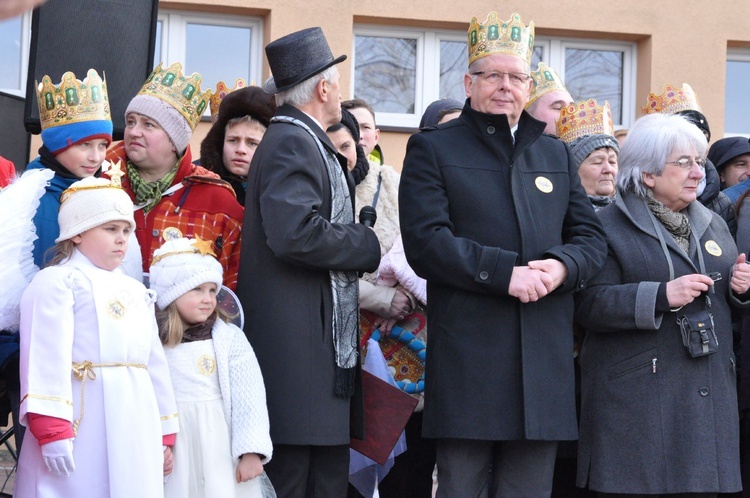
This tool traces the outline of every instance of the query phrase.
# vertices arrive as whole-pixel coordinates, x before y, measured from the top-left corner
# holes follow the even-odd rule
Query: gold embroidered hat
[[[500,54],[516,55],[525,61],[530,65],[532,58],[534,35],[534,24],[532,20],[528,26],[524,25],[519,14],[513,13],[508,21],[500,21],[495,11],[489,13],[484,23],[479,23],[476,17],[472,18],[468,32],[469,66],[478,59],[489,55]]]
[[[162,64],[156,67],[144,84],[140,91],[130,102],[125,114],[133,112],[146,116],[154,120],[164,129],[180,155],[184,152],[188,145],[190,138],[209,102],[212,90],[201,91],[201,76],[197,73],[187,76],[183,75],[181,63],[177,62],[166,68],[162,68]]]
[[[547,65],[543,62],[539,62],[537,70],[530,73],[533,83],[533,85],[528,103],[526,104],[525,108],[528,109],[530,105],[545,94],[555,91],[567,91],[563,82],[555,70]]]
[[[45,75],[40,83],[36,83],[36,93],[42,132],[42,139],[46,147],[53,153],[58,153],[77,143],[98,138],[112,141],[113,126],[111,121],[106,82],[98,74],[96,70],[90,68],[84,81],[78,80],[73,72],[65,72],[59,85],[53,84],[50,76]]]
[[[684,83],[680,89],[670,84],[665,85],[663,91],[659,96],[653,93],[649,93],[647,105],[642,108],[644,114],[660,113],[663,114],[674,114],[681,111],[692,110],[703,112],[698,102],[697,96],[689,84]]]
[[[134,212],[133,202],[121,186],[119,180],[102,178],[88,177],[73,184],[63,192],[60,199],[61,203],[58,214],[60,234],[54,242],[58,242],[72,238],[90,229],[112,221],[125,221],[131,225],[131,229],[135,229]],[[119,164],[114,167],[119,169]]]
[[[157,293],[157,305],[161,311],[178,298],[189,291],[205,283],[216,283],[217,289],[221,289],[223,278],[223,269],[211,247],[212,242],[198,237],[192,239],[183,237],[167,241],[158,249],[154,253],[154,257],[149,272],[149,287]]]
[[[229,89],[224,81],[220,81],[210,98],[210,111],[212,124],[213,123],[217,122],[220,105],[225,96],[236,90],[247,86],[245,80],[239,77],[235,82],[235,86],[231,89]]]

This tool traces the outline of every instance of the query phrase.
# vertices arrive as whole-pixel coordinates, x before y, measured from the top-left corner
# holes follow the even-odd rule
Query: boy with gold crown
[[[418,275],[426,279],[429,301],[427,321],[431,326],[427,350],[423,436],[436,439],[439,475],[438,498],[473,496],[550,496],[558,441],[577,439],[573,365],[570,360],[573,347],[573,291],[581,288],[602,266],[606,257],[605,234],[580,183],[572,156],[565,143],[544,133],[545,125],[524,111],[531,90],[530,63],[533,46],[533,23],[526,27],[517,13],[505,21],[492,11],[483,23],[474,18],[469,26],[469,67],[464,79],[467,101],[460,116],[444,125],[410,136],[399,191],[401,229],[406,257]]]
[[[126,110],[124,140],[110,150],[107,157],[112,161],[122,160],[127,173],[122,180],[122,185],[135,204],[136,236],[140,245],[143,271],[148,271],[154,252],[167,240],[183,237],[198,237],[212,242],[224,272],[224,284],[232,290],[236,287],[241,235],[241,227],[244,210],[237,201],[232,186],[201,166],[193,165],[189,141],[208,103],[211,91],[201,92],[201,76],[197,73],[187,76],[183,75],[180,62],[165,68],[160,64],[152,73]]]
[[[45,75],[37,86],[37,98],[42,131],[43,146],[38,150],[40,155],[27,166],[24,174],[3,190],[0,199],[0,235],[4,241],[0,255],[4,263],[0,269],[0,281],[4,282],[0,290],[0,330],[17,331],[20,319],[19,306],[21,295],[33,277],[50,259],[48,252],[54,245],[59,234],[58,215],[61,193],[76,181],[99,174],[108,146],[112,140],[112,125],[106,83],[94,69],[90,69],[84,79],[80,80],[71,72],[65,72],[59,84],[53,84],[51,76]],[[18,389],[8,377],[11,400],[15,399],[13,414],[17,416]],[[19,449],[23,438],[23,427],[16,423],[16,442]]]

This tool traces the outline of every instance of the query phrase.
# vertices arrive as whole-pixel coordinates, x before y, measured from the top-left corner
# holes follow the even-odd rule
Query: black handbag
[[[718,349],[718,343],[716,334],[714,328],[713,318],[710,312],[710,299],[705,295],[706,302],[706,306],[701,310],[677,316],[677,322],[680,328],[684,346],[691,357],[697,357],[704,356],[715,353]]]

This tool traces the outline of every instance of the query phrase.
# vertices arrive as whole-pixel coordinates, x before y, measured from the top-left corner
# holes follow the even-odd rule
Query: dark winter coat
[[[572,357],[573,290],[582,289],[605,261],[606,245],[602,228],[583,189],[566,144],[542,133],[545,125],[523,112],[513,146],[507,116],[485,114],[472,110],[468,99],[460,118],[410,137],[399,192],[401,229],[406,255],[416,273],[427,280],[429,336],[427,357],[424,435],[428,437],[492,440],[561,440],[577,438]],[[524,304],[507,293],[513,268],[545,257],[559,259],[568,269],[568,278],[561,287],[535,303]]]
[[[738,226],[733,205],[731,201],[721,190],[721,181],[718,173],[715,167],[711,161],[707,159],[705,170],[706,180],[704,189],[698,200],[709,209],[717,213],[726,223],[732,236],[736,236]]]
[[[325,161],[312,137],[300,127],[282,122],[272,122],[257,149],[251,164],[242,241],[241,259],[237,292],[245,311],[245,332],[257,356],[265,382],[273,444],[304,445],[342,445],[350,442],[350,400],[334,395],[336,365],[333,342],[330,270],[375,271],[380,259],[380,246],[373,231],[361,224],[331,224],[331,192]],[[325,148],[335,153],[335,149],[323,130],[301,111],[290,106],[281,106],[275,114],[296,118],[312,129]],[[354,203],[354,184],[346,169],[344,156],[339,157]],[[361,398],[351,402],[361,411]],[[357,434],[362,425],[353,428]]]
[[[626,193],[598,213],[607,232],[609,252],[604,268],[576,298],[576,317],[588,331],[581,352],[582,375],[582,410],[579,441],[578,486],[601,492],[650,494],[734,492],[740,490],[739,443],[735,367],[729,302],[741,304],[729,289],[730,269],[737,259],[737,249],[724,221],[696,201],[685,209],[699,247],[690,239],[690,259],[658,221],[674,268],[674,278],[699,272],[697,250],[703,253],[706,272],[720,272],[723,278],[716,282],[710,300],[719,350],[713,354],[696,358],[690,357],[682,343],[677,316],[704,307],[705,299],[697,299],[677,312],[659,312],[657,305],[660,284],[670,281],[667,257],[664,253],[645,202],[634,194]]]

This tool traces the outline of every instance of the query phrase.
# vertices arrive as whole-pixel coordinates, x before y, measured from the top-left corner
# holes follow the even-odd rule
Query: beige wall
[[[688,82],[696,92],[715,137],[723,137],[726,51],[728,46],[750,46],[750,1],[722,1],[684,0],[678,3],[666,0],[630,0],[622,2],[582,2],[578,0],[562,0],[554,3],[547,0],[514,1],[503,2],[499,15],[507,20],[511,12],[519,12],[524,22],[534,20],[537,34],[634,41],[637,45],[636,108],[629,111],[638,117],[650,91],[659,91],[666,84]],[[472,16],[483,19],[489,11],[499,8],[496,1],[473,2],[467,9],[465,2],[442,0],[412,2],[388,0],[365,2],[350,0],[320,0],[313,2],[294,0],[186,0],[181,2],[160,1],[162,8],[258,16],[264,19],[264,44],[291,32],[310,26],[321,26],[335,55],[344,53],[351,56],[353,24],[360,23],[466,30]],[[383,132],[380,139],[387,163],[400,169],[409,133]],[[343,97],[350,98],[351,65],[349,59],[340,65]],[[209,125],[202,122],[191,142],[196,153]],[[32,149],[32,157],[39,145],[35,139]],[[264,76],[268,76],[268,67],[264,60]]]

